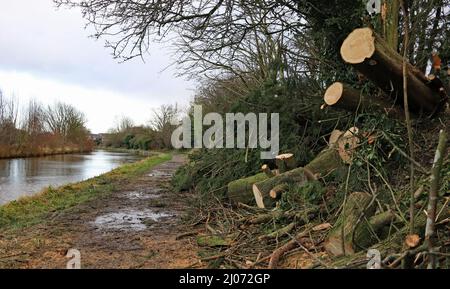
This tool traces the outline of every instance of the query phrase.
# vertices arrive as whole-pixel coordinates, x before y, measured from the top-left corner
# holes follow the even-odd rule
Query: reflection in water
[[[70,183],[78,182],[107,172],[125,163],[135,162],[143,157],[125,153],[117,153],[102,151],[98,151],[88,154],[82,154],[60,155],[35,158],[0,160],[0,205],[16,199],[22,196],[31,195],[40,191],[44,188],[50,186],[58,186]]]

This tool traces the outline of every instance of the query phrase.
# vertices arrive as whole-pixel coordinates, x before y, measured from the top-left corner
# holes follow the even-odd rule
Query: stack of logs
[[[354,112],[358,110],[369,110],[385,113],[391,117],[402,118],[404,114],[401,107],[403,103],[403,57],[388,46],[386,42],[370,28],[359,28],[350,33],[343,43],[340,50],[341,56],[345,62],[351,65],[361,74],[378,86],[387,96],[379,98],[366,96],[360,91],[343,82],[336,82],[329,86],[324,95],[324,104],[322,108],[329,106]],[[431,74],[426,76],[417,68],[407,62],[407,88],[409,108],[414,113],[434,116],[443,110],[447,102],[450,88],[441,81],[438,76]]]
[[[343,82],[335,82],[325,91],[323,108],[328,106],[355,112],[359,110],[368,110],[387,114],[388,116],[400,119],[404,118],[403,105],[403,57],[388,46],[385,41],[370,28],[359,28],[350,33],[341,46],[341,55],[344,61],[350,64],[361,74],[378,86],[386,95],[381,98],[366,96],[358,90]],[[228,183],[228,197],[231,202],[248,204],[256,202],[258,208],[273,208],[282,195],[288,190],[291,185],[301,185],[308,181],[317,180],[337,169],[351,163],[355,151],[365,137],[370,144],[371,136],[361,132],[355,127],[343,132],[336,129],[331,133],[328,146],[315,158],[308,164],[298,168],[293,154],[283,154],[276,157],[275,161],[277,166],[277,170],[271,170],[268,165],[263,165],[259,174]],[[395,215],[389,211],[376,215],[371,195],[363,192],[355,192],[350,195],[338,220],[325,241],[325,247],[330,254],[337,255],[352,253],[358,249],[357,242],[362,248],[372,241],[366,226],[358,226],[362,215],[369,221],[372,232],[395,220]],[[443,111],[448,101],[449,88],[445,86],[438,76],[431,74],[427,76],[407,62],[407,90],[409,106],[411,112],[432,117]]]
[[[255,201],[259,208],[268,208],[273,207],[275,203],[289,187],[289,185],[300,185],[312,180],[316,180],[345,165],[351,163],[353,154],[360,142],[359,130],[354,126],[345,132],[336,130],[331,133],[328,147],[321,152],[310,163],[303,167],[297,167],[296,161],[294,155],[290,153],[278,155],[275,160],[278,169],[272,170],[266,164],[261,167],[262,172],[256,175],[234,181],[228,184],[228,197],[231,202],[248,204]]]

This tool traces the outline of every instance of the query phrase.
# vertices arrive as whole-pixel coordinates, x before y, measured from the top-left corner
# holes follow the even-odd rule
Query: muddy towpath
[[[65,210],[58,211],[51,215],[43,222],[15,230],[0,230],[0,268],[66,268],[68,261],[72,259],[66,254],[75,248],[80,254],[81,268],[184,268],[197,261],[197,244],[188,238],[177,239],[176,237],[186,232],[186,227],[181,223],[181,218],[186,209],[186,197],[170,190],[170,181],[177,168],[184,164],[185,158],[181,155],[174,155],[171,160],[155,166],[138,176],[120,181],[109,194],[95,198]]]

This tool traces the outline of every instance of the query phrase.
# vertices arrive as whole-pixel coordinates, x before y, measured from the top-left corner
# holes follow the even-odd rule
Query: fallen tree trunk
[[[275,203],[274,199],[270,197],[270,191],[278,185],[283,184],[299,184],[304,183],[309,180],[306,176],[303,168],[299,168],[283,173],[272,178],[267,179],[260,182],[255,183],[252,187],[253,195],[258,207],[261,208],[271,207]]]
[[[255,183],[252,188],[254,197],[259,208],[264,208],[269,207],[273,205],[275,201],[270,196],[270,191],[280,184],[301,184],[312,180],[316,180],[318,176],[323,176],[344,165],[337,148],[333,147],[332,148],[328,148],[323,151],[307,165],[303,168],[297,168],[287,172],[277,175],[272,178]]]
[[[330,148],[334,146],[336,146],[335,145],[339,139],[344,133],[345,132],[336,129],[331,132],[329,140],[329,146]]]
[[[357,127],[352,127],[343,134],[337,141],[338,152],[340,157],[343,162],[347,164],[351,164],[353,160],[353,155],[360,142],[360,139],[358,138],[359,130]]]
[[[331,255],[338,256],[356,253],[353,242],[362,243],[366,239],[371,238],[364,227],[367,226],[364,222],[358,222],[362,214],[367,218],[372,217],[375,212],[375,206],[371,203],[372,197],[370,194],[362,192],[357,192],[350,194],[345,204],[342,212],[332,229],[329,233],[325,242],[325,248]]]
[[[326,149],[321,152],[308,164],[304,168],[305,172],[309,172],[315,176],[321,177],[326,175],[338,168],[344,165],[344,164],[340,156],[338,151],[335,147],[331,147]],[[309,179],[312,177],[308,177]]]
[[[342,44],[340,52],[343,60],[352,65],[360,72],[376,84],[389,95],[393,97],[398,104],[403,104],[402,98],[403,90],[403,82],[402,57],[395,51],[390,48],[385,41],[370,28],[358,28],[349,34]],[[411,111],[418,112],[424,111],[432,114],[438,110],[441,99],[438,91],[435,91],[427,85],[428,80],[422,72],[408,63],[407,66],[408,79],[407,88],[409,102]]]
[[[227,187],[227,196],[229,200],[233,203],[240,203],[247,204],[252,202],[253,198],[252,187],[255,183],[268,179],[268,176],[264,173],[260,173],[246,178],[236,180],[229,183]]]
[[[392,254],[392,252],[401,252],[404,248],[405,237],[407,237],[409,230],[409,226],[407,225],[395,232],[387,238],[376,244],[370,247],[372,249],[376,249],[380,251],[382,258],[387,259],[385,254]],[[415,221],[415,228],[422,240],[424,237],[424,233],[426,225],[427,218],[426,213],[422,212],[416,216]],[[442,222],[446,220],[450,217],[450,207],[446,204],[445,208],[441,202],[438,206],[438,211],[440,212],[439,217],[436,224],[442,228],[442,230],[445,230],[445,224]],[[343,257],[337,258],[329,265],[333,268],[348,268],[349,257]],[[365,268],[367,262],[367,258],[366,256],[367,252],[363,250],[364,251],[357,252],[354,256],[350,257],[354,260],[360,259]],[[418,248],[424,247],[425,244],[417,247]]]
[[[384,113],[392,117],[399,118],[403,117],[402,111],[397,108],[390,103],[384,100],[365,96],[358,90],[348,85],[341,82],[336,82],[329,86],[325,93],[324,97],[325,105],[353,112],[355,112],[358,110],[368,111],[369,110],[373,110]]]

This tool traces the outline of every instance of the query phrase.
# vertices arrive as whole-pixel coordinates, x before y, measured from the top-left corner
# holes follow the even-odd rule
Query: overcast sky
[[[93,32],[84,29],[85,21],[78,10],[56,9],[52,0],[0,0],[0,88],[8,97],[14,94],[21,104],[26,104],[29,99],[35,99],[45,104],[50,104],[58,100],[74,105],[87,115],[89,129],[96,133],[104,132],[113,126],[116,118],[129,115],[137,124],[147,122],[151,117],[151,111],[160,105],[178,103],[183,106],[187,105],[191,99],[195,85],[181,78],[176,78],[173,68],[163,71],[174,60],[167,45],[154,44],[144,63],[139,59],[120,64],[112,58],[110,49],[104,47],[103,39],[98,41],[88,37]]]

